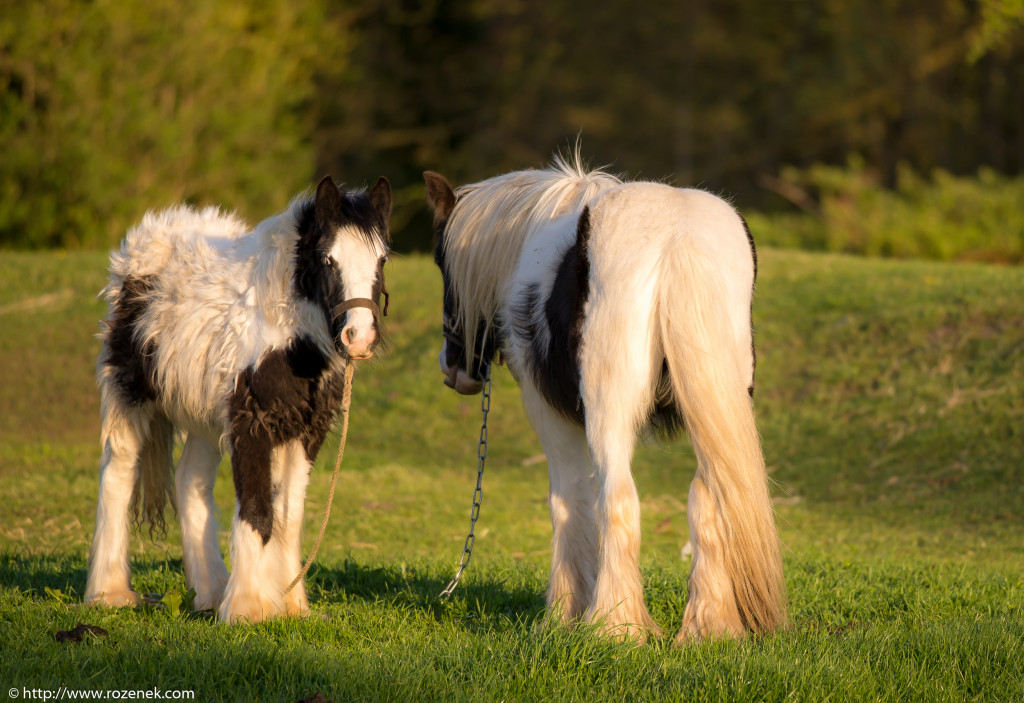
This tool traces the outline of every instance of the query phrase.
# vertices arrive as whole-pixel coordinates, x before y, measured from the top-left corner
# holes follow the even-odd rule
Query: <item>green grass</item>
[[[198,699],[293,701],[320,691],[333,700],[1021,700],[1024,695],[1024,314],[1024,271],[1015,268],[869,260],[764,250],[755,309],[759,363],[755,396],[785,550],[792,628],[769,636],[675,648],[667,641],[636,647],[549,625],[542,616],[549,548],[545,464],[507,371],[496,374],[484,501],[473,562],[454,598],[443,606],[433,598],[452,575],[464,539],[475,472],[479,405],[444,388],[435,362],[439,343],[439,280],[429,259],[414,257],[393,262],[388,355],[357,372],[349,441],[330,526],[310,581],[311,618],[225,627],[175,608],[184,588],[177,531],[156,542],[140,535],[133,544],[134,584],[139,591],[168,594],[165,607],[120,612],[72,607],[82,594],[97,488],[98,397],[92,377],[106,257],[98,254],[5,254],[0,263],[0,668],[0,688],[192,689]],[[679,626],[685,602],[687,563],[679,555],[687,536],[685,497],[694,469],[693,452],[685,440],[641,447],[634,468],[643,507],[643,570],[651,614],[671,633]],[[319,525],[337,439],[331,438],[321,455],[307,500],[306,548]],[[75,644],[57,643],[53,634],[79,622],[100,625],[110,633]],[[215,495],[226,524],[233,508],[230,471],[225,461]]]

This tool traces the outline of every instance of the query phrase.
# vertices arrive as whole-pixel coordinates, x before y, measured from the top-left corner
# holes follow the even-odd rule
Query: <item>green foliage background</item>
[[[581,136],[584,155],[629,175],[700,186],[733,196],[741,208],[800,218],[777,221],[771,241],[870,253],[1019,260],[1021,228],[1014,222],[1016,241],[994,253],[987,224],[961,254],[950,226],[928,246],[915,245],[913,233],[888,243],[859,242],[850,227],[836,229],[835,201],[850,201],[859,209],[864,192],[904,199],[914,178],[935,188],[918,199],[926,208],[945,197],[948,178],[970,177],[968,211],[983,208],[991,182],[1002,177],[1016,198],[1024,165],[1024,53],[1021,0],[883,0],[867,5],[856,0],[648,3],[559,0],[393,2],[389,0],[270,0],[256,4],[188,0],[121,3],[110,0],[0,0],[0,247],[110,247],[145,210],[181,201],[222,204],[254,220],[280,210],[291,196],[327,171],[353,185],[387,175],[396,187],[395,231],[400,249],[426,249],[430,242],[419,172],[440,169],[458,183],[540,163]],[[842,168],[852,154],[864,166],[847,170],[845,189],[810,190],[810,215],[788,176],[801,172],[820,182],[824,168]],[[896,207],[859,227],[915,218]]]
[[[5,245],[16,247],[88,247],[108,245],[120,238],[126,225],[147,209],[187,200],[231,204],[256,215],[269,214],[308,183],[313,146],[310,140],[314,69],[330,72],[338,65],[317,61],[319,48],[330,37],[335,57],[344,57],[349,36],[326,20],[318,5],[277,0],[252,5],[222,2],[156,0],[152,2],[49,0],[38,3],[15,3],[0,14],[0,150],[4,155],[0,175],[0,236]]]
[[[938,169],[929,177],[923,177],[905,164],[900,165],[893,188],[884,187],[862,159],[853,159],[845,168],[818,164],[806,169],[784,168],[778,183],[802,209],[796,213],[749,214],[748,221],[760,244],[888,257],[969,260],[1019,264],[1024,260],[1024,178],[1007,178],[986,167],[973,176],[963,177]]]

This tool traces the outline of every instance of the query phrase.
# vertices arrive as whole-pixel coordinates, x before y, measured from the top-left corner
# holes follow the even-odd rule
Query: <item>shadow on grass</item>
[[[438,621],[452,619],[470,624],[485,615],[501,615],[529,620],[542,616],[545,607],[542,581],[518,571],[512,566],[480,564],[478,572],[466,576],[449,599],[442,601],[437,597],[452,577],[449,565],[368,565],[347,559],[339,565],[316,565],[307,578],[307,591],[313,608],[357,602],[395,606],[421,611]],[[15,590],[28,597],[45,597],[49,591],[58,592],[67,603],[80,602],[85,589],[88,562],[84,556],[57,553],[33,554],[10,550],[0,553],[0,588]],[[184,590],[184,571],[181,559],[155,559],[132,562],[132,583],[137,592],[164,593]]]
[[[26,595],[43,596],[48,589],[68,594],[70,598],[80,598],[85,588],[87,572],[87,560],[83,557],[59,553],[29,554],[19,551],[9,550],[0,553],[0,588],[17,590]]]
[[[349,559],[339,566],[319,567],[306,584],[312,604],[332,604],[357,601],[403,606],[424,612],[436,620],[461,620],[468,624],[483,616],[497,614],[529,620],[542,616],[545,608],[543,583],[506,565],[481,564],[476,572],[465,576],[449,599],[442,601],[438,597],[453,575],[449,566],[418,565],[412,566],[403,564],[380,566],[368,566]]]

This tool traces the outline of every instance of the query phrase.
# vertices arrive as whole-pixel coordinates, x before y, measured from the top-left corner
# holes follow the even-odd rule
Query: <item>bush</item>
[[[851,253],[872,256],[1023,263],[1024,255],[1024,178],[1008,178],[983,167],[974,177],[959,177],[938,169],[927,179],[905,166],[899,169],[895,189],[886,189],[860,159],[851,159],[845,168],[817,164],[807,169],[788,168],[781,173],[786,192],[800,193],[806,214],[753,214],[748,218],[758,243],[775,246]]]

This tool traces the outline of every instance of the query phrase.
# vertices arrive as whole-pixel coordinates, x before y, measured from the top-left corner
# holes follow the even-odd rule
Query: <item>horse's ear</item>
[[[372,206],[379,212],[384,223],[387,224],[391,213],[392,197],[392,190],[388,179],[382,176],[378,180],[371,190],[369,195]]]
[[[317,186],[315,200],[315,211],[317,223],[321,230],[326,233],[332,231],[332,223],[340,219],[342,211],[342,197],[339,190],[330,175],[323,178]]]
[[[455,197],[452,187],[441,174],[431,171],[425,171],[423,175],[426,185],[427,200],[435,212],[435,220],[447,219],[455,205]]]

